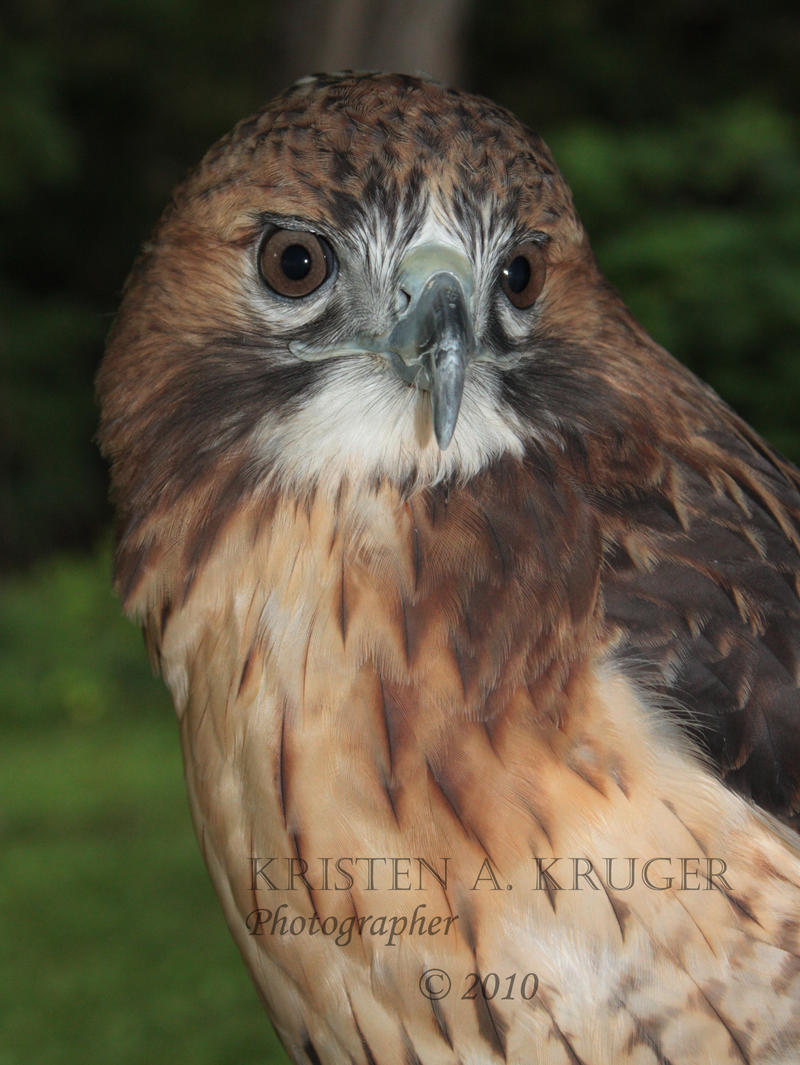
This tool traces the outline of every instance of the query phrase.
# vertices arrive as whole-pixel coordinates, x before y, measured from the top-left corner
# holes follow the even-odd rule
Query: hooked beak
[[[401,379],[419,389],[430,393],[434,432],[439,448],[444,451],[451,443],[460,411],[467,365],[485,353],[478,350],[469,308],[473,285],[471,267],[466,257],[451,247],[435,244],[424,244],[408,253],[401,262],[399,270],[399,288],[407,298],[407,307],[389,332],[381,336],[357,336],[342,344],[319,348],[300,342],[290,342],[290,350],[300,358],[317,361],[339,355],[365,353],[381,355]]]
[[[430,316],[434,326],[435,340],[428,356],[428,367],[432,382],[432,401],[434,430],[440,450],[445,450],[452,439],[461,405],[464,383],[466,364],[472,352],[472,332],[462,290],[451,274],[439,274],[430,280],[429,287],[432,292],[430,303]]]
[[[474,352],[474,338],[463,288],[455,275],[447,270],[433,274],[425,280],[420,293],[389,335],[387,346],[390,364],[401,378],[431,393],[434,432],[440,449],[445,450],[451,442],[461,406],[466,367]]]

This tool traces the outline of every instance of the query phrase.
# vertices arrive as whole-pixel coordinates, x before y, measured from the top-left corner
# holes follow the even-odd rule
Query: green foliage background
[[[138,635],[121,617],[108,587],[109,559],[104,471],[95,451],[92,378],[127,269],[178,178],[231,123],[280,88],[272,76],[282,57],[271,4],[172,0],[9,0],[0,21],[0,565],[0,707],[4,731],[0,762],[0,1065],[188,1060],[198,1063],[278,1060],[274,1040],[221,919],[192,837],[183,790],[174,721],[164,691],[149,675]],[[798,136],[800,17],[792,2],[751,4],[694,0],[651,6],[628,0],[562,0],[557,4],[477,2],[468,35],[465,85],[508,105],[545,136],[570,182],[602,267],[655,337],[704,376],[778,448],[800,460],[800,140]]]

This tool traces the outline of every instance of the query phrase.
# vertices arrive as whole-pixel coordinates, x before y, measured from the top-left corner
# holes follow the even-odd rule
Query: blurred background
[[[216,138],[296,77],[311,71],[342,68],[420,70],[496,99],[544,135],[571,186],[603,269],[654,337],[706,379],[778,449],[800,461],[800,11],[794,1],[675,0],[645,5],[638,0],[406,0],[292,0],[225,0],[5,0],[0,23],[0,897],[0,1065],[139,1062],[247,1063],[285,1061],[224,926],[191,833],[175,726],[167,694],[149,672],[139,634],[123,620],[109,588],[110,540],[105,471],[94,447],[93,377],[127,270],[175,184]]]

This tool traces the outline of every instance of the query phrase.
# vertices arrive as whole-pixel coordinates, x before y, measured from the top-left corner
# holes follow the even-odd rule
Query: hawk
[[[703,384],[651,340],[598,270],[568,188],[541,139],[492,102],[410,76],[345,74],[304,79],[222,139],[181,186],[131,273],[98,377],[101,431],[118,517],[116,584],[175,700],[195,831],[229,925],[287,1052],[298,1065],[705,1065],[796,1062],[800,1035],[800,475]]]

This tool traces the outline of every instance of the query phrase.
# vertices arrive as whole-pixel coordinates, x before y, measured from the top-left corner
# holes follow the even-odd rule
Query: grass
[[[139,633],[121,617],[108,587],[109,553],[102,549],[94,558],[49,560],[31,573],[0,582],[0,706],[4,734],[0,757],[0,1065],[46,1065],[171,1062],[277,1065],[286,1061],[229,935],[194,840],[183,784],[177,729],[167,695],[150,673]]]

